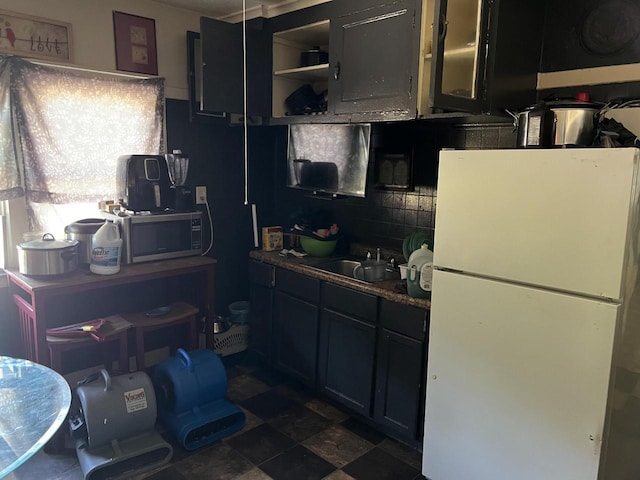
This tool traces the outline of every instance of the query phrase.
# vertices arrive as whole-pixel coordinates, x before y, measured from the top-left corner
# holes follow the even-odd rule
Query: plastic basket
[[[225,356],[244,351],[248,348],[248,343],[249,325],[232,325],[226,332],[214,334],[214,351],[220,355]]]

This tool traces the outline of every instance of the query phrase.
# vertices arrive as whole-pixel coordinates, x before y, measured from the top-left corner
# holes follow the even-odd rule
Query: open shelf
[[[445,58],[454,57],[452,58],[459,57],[468,57],[474,55],[476,50],[476,46],[474,45],[464,47],[446,50],[445,49],[444,56]],[[432,59],[432,52],[424,55],[424,59]]]
[[[273,74],[272,97],[272,118],[289,118],[285,101],[288,96],[299,88],[307,84],[311,85],[317,95],[328,88],[329,63],[307,66],[301,66],[301,54],[313,48],[318,48],[328,52],[330,20],[324,20],[291,29],[273,33]]]
[[[274,76],[285,77],[296,79],[313,81],[318,80],[327,79],[329,64],[319,64],[310,66],[274,71]]]

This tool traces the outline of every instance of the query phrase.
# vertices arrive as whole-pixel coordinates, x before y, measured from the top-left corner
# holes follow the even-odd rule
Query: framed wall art
[[[113,16],[116,59],[116,66],[117,70],[154,75],[158,75],[155,24],[155,19],[142,17],[121,12],[113,11]]]
[[[0,10],[0,53],[12,54],[14,55],[67,62],[73,62],[72,37],[71,24],[64,22],[37,17],[8,11]]]

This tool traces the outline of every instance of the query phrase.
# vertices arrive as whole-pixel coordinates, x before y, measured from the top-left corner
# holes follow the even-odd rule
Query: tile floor
[[[228,399],[242,408],[248,418],[243,430],[213,445],[189,452],[178,446],[169,436],[164,435],[174,447],[174,454],[170,463],[157,470],[138,475],[135,479],[162,480],[321,480],[404,480],[425,479],[420,473],[421,453],[375,430],[351,417],[344,411],[312,395],[307,389],[272,370],[251,361],[249,355],[239,354],[225,359],[228,382]],[[41,451],[12,474],[15,480],[49,479],[82,480],[83,476],[74,451],[70,449],[54,455]]]

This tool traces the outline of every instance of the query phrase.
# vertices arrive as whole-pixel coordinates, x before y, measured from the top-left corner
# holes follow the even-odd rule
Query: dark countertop
[[[289,255],[285,257],[276,252],[267,252],[260,250],[252,250],[249,254],[250,258],[279,267],[300,273],[315,278],[381,297],[389,300],[414,306],[425,309],[430,309],[430,300],[428,299],[410,297],[406,292],[406,281],[400,280],[387,280],[373,284],[331,273],[313,267],[314,264],[327,261],[333,258],[345,258],[340,256],[322,258],[306,256],[299,258]]]

